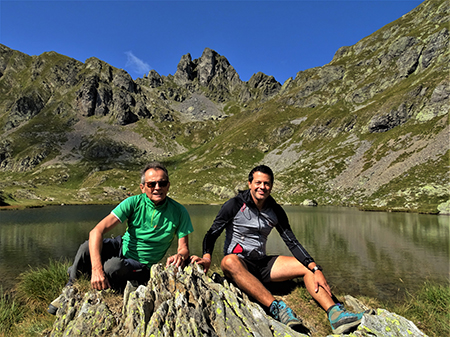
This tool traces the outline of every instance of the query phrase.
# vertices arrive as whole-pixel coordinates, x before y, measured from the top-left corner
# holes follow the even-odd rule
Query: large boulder
[[[66,287],[63,292],[60,306],[56,314],[56,318],[52,331],[47,335],[52,337],[61,336],[218,336],[222,337],[235,336],[258,336],[262,337],[279,336],[301,337],[307,335],[293,330],[270,317],[258,304],[252,301],[236,287],[216,274],[214,280],[203,273],[202,268],[191,264],[183,270],[172,267],[164,268],[160,263],[152,267],[150,280],[147,286],[134,286],[129,282],[124,292],[121,310],[113,309],[114,304],[108,291],[90,291],[84,295],[74,287]],[[404,336],[408,335],[425,336],[413,323],[402,317],[379,308],[375,315],[365,314],[361,324],[356,331],[347,336],[384,336]],[[358,307],[358,301],[347,297],[353,307]],[[359,306],[358,310],[367,309]]]

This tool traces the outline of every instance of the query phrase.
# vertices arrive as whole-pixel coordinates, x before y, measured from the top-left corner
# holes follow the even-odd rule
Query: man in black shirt
[[[327,313],[334,334],[341,334],[360,324],[363,313],[354,314],[349,312],[339,303],[335,303],[330,289],[320,267],[297,240],[291,229],[286,213],[278,203],[270,196],[274,178],[272,170],[264,164],[256,167],[250,172],[248,180],[249,190],[242,191],[235,197],[227,201],[222,207],[204,238],[203,245],[203,257],[192,256],[191,261],[203,265],[205,272],[209,269],[214,246],[217,239],[225,228],[226,234],[224,249],[224,257],[220,263],[225,276],[234,281],[240,289],[266,307],[274,318],[294,328],[301,323],[289,307],[282,301],[277,301],[264,284],[268,282],[279,282],[288,280],[298,277],[303,277],[306,288],[311,295]],[[275,227],[294,256],[266,256],[266,245],[267,237]]]

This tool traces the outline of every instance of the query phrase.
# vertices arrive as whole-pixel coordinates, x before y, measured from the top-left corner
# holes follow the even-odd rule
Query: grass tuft
[[[22,302],[27,304],[31,309],[40,311],[42,310],[46,310],[50,302],[60,295],[61,290],[68,281],[67,270],[70,264],[67,260],[59,262],[58,261],[50,260],[48,266],[41,268],[31,268],[19,276],[19,281],[15,291],[17,291],[16,296]]]
[[[1,287],[0,289],[0,335],[6,336],[10,334],[14,326],[21,321],[24,317],[25,309],[14,299],[10,293],[5,293]]]
[[[395,308],[395,312],[402,316],[403,316],[416,323],[419,329],[425,332],[430,336],[450,336],[450,289],[449,285],[437,285],[426,282],[422,288],[415,294],[408,294],[409,300],[405,303],[400,304]]]

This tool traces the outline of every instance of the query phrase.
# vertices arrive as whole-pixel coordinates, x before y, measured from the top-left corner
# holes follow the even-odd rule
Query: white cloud
[[[145,62],[134,55],[131,51],[128,51],[124,53],[128,56],[127,57],[126,67],[130,67],[133,72],[139,75],[147,74],[151,69],[150,65]]]

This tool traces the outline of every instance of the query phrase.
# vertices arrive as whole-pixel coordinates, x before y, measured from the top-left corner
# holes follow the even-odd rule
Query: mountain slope
[[[186,202],[221,202],[245,186],[246,174],[257,163],[267,163],[277,173],[274,194],[283,203],[300,203],[307,198],[314,199],[323,205],[350,205],[373,208],[437,212],[438,206],[449,200],[449,58],[449,1],[426,1],[412,11],[352,46],[339,48],[330,64],[300,72],[282,85],[272,77],[259,72],[244,83],[225,57],[207,47],[199,59],[193,60],[189,54],[182,56],[174,75],[162,76],[154,71],[135,81],[125,72],[94,58],[83,63],[52,52],[36,56],[29,56],[0,45],[0,126],[2,130],[0,145],[0,178],[5,200],[10,203],[71,202],[114,202],[132,193],[138,193],[139,169],[146,161],[156,159],[164,161],[171,171],[171,196]]]

